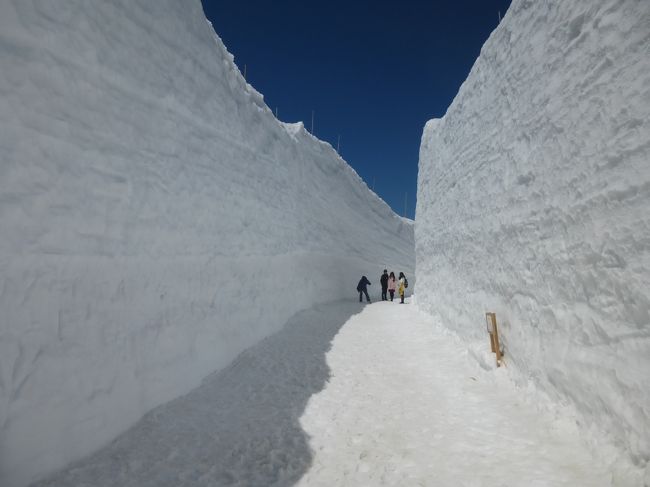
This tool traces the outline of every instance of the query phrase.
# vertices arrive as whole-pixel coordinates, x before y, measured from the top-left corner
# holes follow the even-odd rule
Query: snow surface
[[[125,487],[208,486],[369,486],[548,487],[605,487],[617,482],[601,460],[593,456],[581,441],[576,425],[568,417],[539,413],[534,399],[516,388],[504,370],[484,370],[460,340],[414,306],[380,302],[367,306],[352,302],[340,302],[317,306],[294,316],[283,330],[242,353],[231,366],[208,378],[198,389],[147,414],[138,424],[105,449],[36,485],[40,487],[61,486]],[[628,478],[615,485],[631,485]]]
[[[227,365],[238,353],[279,329],[292,315],[317,303],[356,296],[355,286],[362,273],[377,279],[384,267],[413,275],[413,223],[394,214],[332,149],[306,132],[302,124],[285,124],[275,119],[259,94],[245,82],[229,53],[206,20],[199,0],[135,0],[43,2],[0,1],[0,486],[21,486],[96,449],[135,423],[147,411],[198,386],[206,375]]]
[[[464,338],[478,357],[487,344],[484,312],[496,311],[509,368],[520,383],[532,382],[552,398],[575,409],[588,441],[612,441],[645,475],[650,486],[650,154],[650,1],[588,0],[565,2],[514,0],[502,22],[484,46],[470,74],[444,117],[427,123],[421,145],[416,216],[416,296],[418,304]]]

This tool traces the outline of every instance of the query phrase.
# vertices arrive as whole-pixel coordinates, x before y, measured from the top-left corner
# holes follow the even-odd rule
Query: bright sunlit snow
[[[416,223],[397,216],[329,145],[311,136],[302,124],[277,121],[259,93],[248,84],[203,14],[200,0],[165,0],[36,2],[0,0],[0,486],[23,487],[36,480],[51,486],[279,485],[582,486],[650,486],[650,129],[650,2],[633,0],[514,1],[443,118],[425,125],[420,155]],[[406,272],[418,304],[377,303],[365,308],[356,301],[355,285],[363,273],[371,279],[371,295],[377,299],[379,274],[383,268]],[[495,311],[502,327],[507,367],[495,370],[482,321],[485,311]]]
[[[354,295],[359,276],[390,266],[411,276],[414,266],[413,222],[397,216],[329,145],[308,134],[301,123],[287,124],[277,121],[259,93],[249,86],[204,16],[200,1],[158,0],[79,2],[32,2],[0,0],[0,486],[21,487],[106,444],[156,406],[190,391],[207,375],[228,365],[241,351],[281,328],[294,313],[317,304]]]
[[[410,304],[376,303],[365,307],[357,302],[336,302],[297,314],[282,331],[246,351],[223,371],[208,378],[202,386],[186,396],[151,411],[137,425],[106,448],[38,486],[74,485],[154,487],[227,485],[248,486],[336,486],[383,485],[392,486],[542,487],[611,486],[611,473],[584,447],[570,418],[545,414],[512,384],[505,370],[483,370],[458,339]]]
[[[582,429],[600,443],[603,433],[624,452],[621,460],[646,470],[646,481],[650,484],[650,186],[650,1],[602,0],[546,2],[516,0],[482,49],[481,54],[444,117],[426,123],[421,144],[416,219],[417,296],[420,307],[460,334],[470,349],[482,347],[485,332],[480,325],[483,312],[495,311],[503,332],[503,342],[519,384],[533,384],[558,402],[570,404],[577,412]]]

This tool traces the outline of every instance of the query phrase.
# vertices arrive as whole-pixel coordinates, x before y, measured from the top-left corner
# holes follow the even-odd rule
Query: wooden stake
[[[501,364],[502,360],[502,356],[500,346],[498,332],[498,328],[496,318],[496,314],[487,312],[486,315],[486,320],[487,330],[490,336],[491,351],[496,354],[496,362],[498,368]]]
[[[496,315],[493,315],[494,319],[494,340],[495,344],[496,362],[498,368],[501,365],[502,359],[501,351],[500,346],[499,340],[498,329],[496,319]]]

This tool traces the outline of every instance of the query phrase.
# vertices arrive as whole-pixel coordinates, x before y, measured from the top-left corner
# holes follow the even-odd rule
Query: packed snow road
[[[385,485],[408,486],[611,486],[611,479],[589,454],[567,422],[541,415],[523,399],[501,371],[485,371],[467,355],[460,341],[446,333],[413,305],[382,302],[363,307],[358,301],[318,306],[295,316],[282,331],[243,353],[226,369],[206,379],[203,385],[189,394],[155,409],[109,446],[37,485],[44,486],[281,486],[363,486]]]

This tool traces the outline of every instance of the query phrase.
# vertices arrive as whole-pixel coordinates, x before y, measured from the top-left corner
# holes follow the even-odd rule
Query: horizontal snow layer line
[[[129,254],[110,253],[102,254],[62,254],[55,251],[39,251],[0,255],[0,264],[4,268],[34,268],[34,258],[38,258],[40,263],[50,263],[60,264],[89,262],[93,261],[100,262],[107,262],[128,267],[132,265],[137,265],[146,263],[152,264],[173,261],[203,262],[206,266],[216,260],[223,261],[253,261],[262,262],[266,259],[280,258],[284,257],[298,259],[308,256],[325,259],[339,256],[339,254],[318,251],[302,250],[298,249],[285,252],[270,253],[262,252],[238,252],[234,254],[224,255],[220,253],[188,254],[179,253],[171,255]]]

